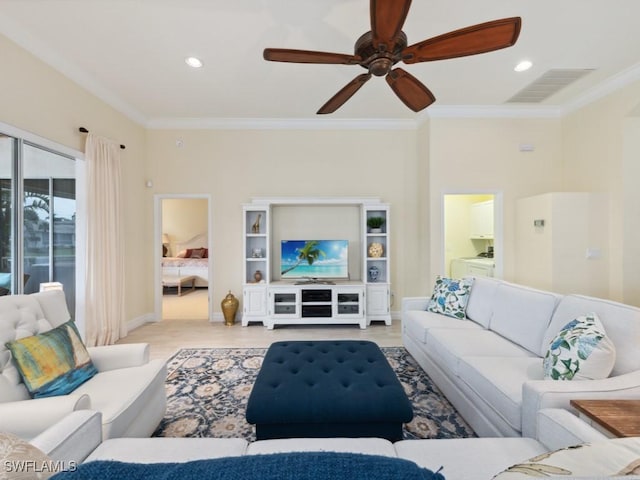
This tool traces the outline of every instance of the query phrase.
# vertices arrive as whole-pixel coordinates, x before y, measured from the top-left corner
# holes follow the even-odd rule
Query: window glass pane
[[[15,149],[15,142],[13,138],[0,134],[0,295],[4,295],[9,294],[13,291],[12,286],[12,245],[11,241],[12,235],[12,205],[13,201],[12,190],[12,167]]]
[[[39,290],[42,282],[59,282],[63,285],[70,313],[75,311],[75,243],[76,239],[75,216],[76,211],[75,174],[75,160],[25,143],[24,148],[23,175],[24,179],[24,253],[25,293],[31,293]]]

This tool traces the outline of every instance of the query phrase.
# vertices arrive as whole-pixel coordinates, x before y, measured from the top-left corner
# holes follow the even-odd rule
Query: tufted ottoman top
[[[409,422],[413,416],[412,408],[403,388],[379,347],[374,342],[364,341],[285,341],[272,344],[266,354],[248,402],[246,415],[248,423],[257,424],[364,424]]]

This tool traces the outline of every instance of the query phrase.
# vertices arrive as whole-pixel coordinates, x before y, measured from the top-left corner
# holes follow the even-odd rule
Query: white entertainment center
[[[384,321],[386,325],[391,325],[390,303],[390,225],[389,206],[378,199],[340,198],[258,198],[243,206],[243,265],[244,277],[242,311],[242,325],[246,326],[251,322],[260,322],[271,330],[275,325],[294,324],[355,324],[364,330],[373,321]],[[349,240],[349,279],[280,278],[280,241],[284,238],[313,238],[319,240],[331,240],[342,238]],[[383,224],[377,229],[368,228],[372,218],[381,219]]]

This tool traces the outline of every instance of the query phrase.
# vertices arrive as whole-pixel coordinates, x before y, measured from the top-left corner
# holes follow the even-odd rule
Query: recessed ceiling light
[[[195,57],[188,57],[184,60],[190,67],[195,68],[200,68],[203,66],[203,62],[199,59]]]
[[[532,62],[528,60],[524,60],[517,64],[514,69],[517,72],[522,72],[527,70],[531,68],[532,66]]]

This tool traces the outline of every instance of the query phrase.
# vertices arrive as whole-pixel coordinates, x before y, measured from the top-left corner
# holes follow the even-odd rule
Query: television
[[[349,279],[348,262],[348,240],[281,240],[281,257],[280,270],[282,279],[298,279],[302,278],[315,279]]]

